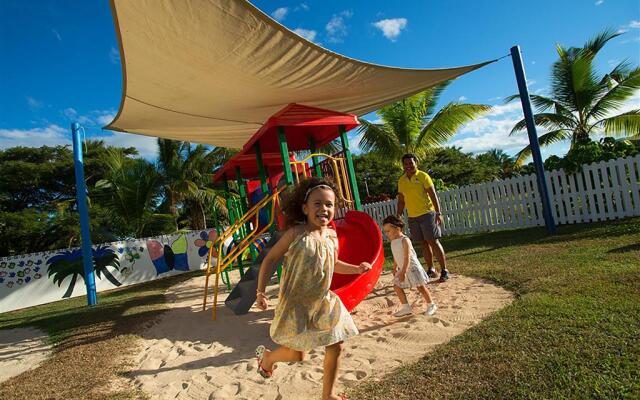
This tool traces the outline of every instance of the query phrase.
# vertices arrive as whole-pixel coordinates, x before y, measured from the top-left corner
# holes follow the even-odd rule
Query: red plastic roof
[[[214,183],[221,180],[226,172],[228,180],[235,180],[237,177],[235,169],[239,165],[241,172],[241,176],[246,179],[252,179],[258,177],[259,173],[255,154],[244,154],[241,152],[231,158],[224,166],[217,170],[213,178]],[[271,177],[282,172],[283,168],[280,153],[264,153],[262,157],[264,165],[267,170],[267,174]],[[294,155],[290,155],[290,161],[295,161]]]
[[[357,116],[299,104],[291,103],[268,119],[266,123],[253,135],[245,145],[242,152],[248,154],[253,152],[255,143],[259,141],[261,150],[266,153],[279,153],[278,127],[283,125],[289,151],[309,150],[309,138],[313,137],[317,147],[325,145],[339,137],[339,126],[344,125],[346,132],[360,125]]]
[[[253,135],[240,152],[233,157],[221,168],[217,171],[213,178],[214,182],[222,179],[226,171],[228,179],[236,179],[235,167],[240,166],[242,178],[252,179],[258,177],[258,169],[253,146],[259,141],[263,157],[263,162],[269,175],[272,176],[283,171],[278,140],[278,127],[283,125],[289,151],[309,150],[309,138],[314,137],[316,146],[320,147],[331,142],[339,136],[339,126],[344,126],[346,132],[359,125],[358,116],[292,103],[276,113]],[[295,161],[294,157],[290,154],[290,160]]]

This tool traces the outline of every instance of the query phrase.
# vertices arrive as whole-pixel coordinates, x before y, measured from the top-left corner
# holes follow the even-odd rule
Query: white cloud
[[[305,3],[300,3],[299,7],[304,10],[307,11],[311,8]]]
[[[91,139],[95,139],[104,141],[106,145],[121,147],[135,147],[138,151],[140,156],[150,160],[157,158],[158,152],[157,138],[149,136],[125,133],[108,131],[111,135],[94,137]]]
[[[463,96],[460,96],[457,101],[459,102],[463,102],[467,100],[467,97]]]
[[[103,110],[92,110],[87,114],[79,115],[75,109],[71,108],[68,108],[63,111],[63,115],[74,122],[77,122],[82,125],[86,127],[93,128],[100,128],[106,125],[112,121],[115,117],[116,113],[113,109]]]
[[[318,33],[314,30],[309,30],[301,28],[296,28],[292,31],[300,36],[301,36],[310,41],[314,41]]]
[[[494,106],[491,111],[478,118],[461,128],[455,138],[449,141],[448,145],[459,147],[465,152],[470,152],[474,153],[486,151],[496,148],[504,150],[511,153],[515,153],[528,144],[528,138],[526,134],[517,134],[509,137],[509,133],[515,124],[523,118],[520,103],[516,101],[510,103]]]
[[[58,41],[62,41],[61,35],[59,33],[56,29],[52,29],[51,31]]]
[[[78,113],[77,112],[75,109],[70,107],[71,108],[68,108],[63,111],[63,115],[68,118],[71,119],[76,117]]]
[[[64,128],[54,123],[42,128],[24,129],[0,129],[0,149],[22,146],[23,147],[33,147],[67,145],[72,146],[70,128]],[[107,135],[92,136],[91,139],[96,140],[103,140],[106,145],[124,147],[135,147],[139,152],[141,156],[147,159],[155,159],[157,156],[157,138],[147,136],[107,131]]]
[[[330,21],[325,26],[328,36],[329,42],[336,43],[342,42],[347,35],[348,31],[345,21],[346,18],[350,18],[353,14],[350,10],[345,10],[338,14],[333,15]]]
[[[407,18],[395,18],[393,19],[384,19],[373,23],[374,26],[382,31],[383,35],[388,39],[395,42],[401,33],[401,32],[407,25]]]
[[[26,97],[27,103],[30,109],[35,110],[42,107],[43,105],[44,104],[40,101],[39,101],[32,97],[28,96]]]
[[[112,46],[109,53],[109,57],[110,61],[114,64],[119,64],[120,62],[120,55],[118,49]]]
[[[108,124],[113,121],[115,117],[115,113],[107,113],[102,115],[101,115],[96,118],[96,123],[97,121],[98,125],[104,126]]]
[[[288,12],[288,8],[286,7],[280,7],[271,13],[271,15],[275,20],[280,21],[284,20]]]
[[[604,3],[604,0],[597,0],[595,3],[596,6],[598,6]]]
[[[70,130],[61,127],[55,124],[51,124],[44,128],[22,129],[0,129],[0,148],[5,148],[21,146],[26,147],[32,147],[64,145],[71,144],[71,137]]]
[[[640,29],[640,20],[632,20],[627,26],[628,28],[635,29]]]

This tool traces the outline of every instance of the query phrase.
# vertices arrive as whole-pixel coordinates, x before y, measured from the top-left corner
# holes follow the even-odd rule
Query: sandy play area
[[[171,287],[166,295],[173,308],[160,317],[157,323],[142,333],[143,339],[131,373],[135,384],[154,399],[265,399],[302,400],[318,398],[321,390],[323,349],[311,351],[306,361],[293,365],[280,364],[272,379],[266,380],[259,376],[253,354],[256,346],[263,343],[272,349],[274,345],[269,338],[269,325],[277,298],[277,285],[269,286],[270,309],[261,313],[255,309],[243,316],[236,316],[222,303],[227,293],[219,297],[218,321],[212,321],[210,307],[206,313],[201,312],[204,277],[198,277]],[[416,313],[412,316],[396,318],[391,315],[398,303],[391,286],[391,275],[387,273],[382,275],[375,290],[355,309],[354,318],[361,334],[346,343],[338,386],[339,390],[365,379],[375,379],[401,363],[414,360],[478,322],[484,317],[510,303],[512,299],[510,292],[478,279],[461,276],[456,276],[444,284],[429,284],[430,289],[439,307],[437,314],[431,317]],[[414,310],[423,311],[423,301],[414,291],[409,298],[414,305]]]
[[[0,383],[23,372],[36,367],[50,356],[51,351],[51,347],[48,343],[48,336],[43,332],[34,328],[15,328],[17,329],[0,330]]]

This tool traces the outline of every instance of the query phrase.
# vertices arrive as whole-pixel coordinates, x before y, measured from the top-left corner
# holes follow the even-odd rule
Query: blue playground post
[[[79,132],[80,127],[78,123],[72,123],[71,127],[74,156],[74,163],[76,186],[76,191],[78,210],[80,218],[81,238],[81,244],[84,272],[84,280],[86,285],[88,306],[92,306],[97,304],[96,286],[93,269],[93,261],[88,210],[87,205],[85,180],[84,176],[82,148]]]
[[[510,50],[515,73],[526,123],[537,179],[539,191],[542,199],[543,213],[546,227],[549,234],[555,234],[556,230],[555,223],[551,210],[551,203],[544,172],[544,168],[540,151],[537,132],[534,120],[526,79],[521,52],[519,46],[513,46]]]

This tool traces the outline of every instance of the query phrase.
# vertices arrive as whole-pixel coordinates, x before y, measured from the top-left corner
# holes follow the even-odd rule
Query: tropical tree
[[[119,222],[122,228],[121,235],[126,236],[140,237],[156,233],[160,229],[156,228],[164,224],[171,216],[157,212],[157,207],[160,201],[161,191],[161,176],[154,165],[142,159],[132,159],[126,156],[122,151],[115,149],[109,149],[105,161],[108,166],[108,171],[105,178],[96,183],[96,197],[111,214],[113,218]]]
[[[219,147],[209,151],[204,145],[193,146],[188,142],[182,142],[163,139],[158,139],[159,154],[158,165],[163,178],[162,185],[164,192],[164,201],[169,211],[173,215],[177,229],[180,212],[181,208],[192,229],[206,229],[206,211],[212,203],[216,203],[216,209],[220,210],[225,208],[225,202],[220,191],[213,187],[212,178],[214,169],[228,160],[235,152],[229,149]]]
[[[628,61],[622,61],[606,74],[600,77],[595,70],[594,59],[598,53],[608,41],[621,34],[607,29],[590,40],[581,48],[566,48],[557,44],[558,60],[552,65],[551,80],[551,92],[549,96],[532,95],[531,99],[538,112],[534,117],[535,124],[548,132],[539,137],[540,146],[546,146],[559,141],[570,140],[572,149],[576,146],[590,142],[594,135],[605,133],[610,135],[636,137],[640,136],[640,108],[613,115],[640,87],[640,67],[632,68]],[[519,166],[532,152],[528,145],[517,154],[516,162]],[[511,134],[519,133],[527,129],[524,118],[513,127]],[[516,95],[507,97],[507,101],[512,101],[520,96]]]
[[[458,102],[451,102],[438,110],[437,105],[441,95],[451,81],[447,81],[423,92],[383,107],[376,112],[382,118],[382,123],[377,123],[361,120],[362,124],[359,129],[363,136],[360,142],[360,148],[366,152],[370,151],[380,156],[388,159],[399,160],[404,153],[413,153],[420,157],[426,155],[429,151],[441,146],[454,135],[459,128],[490,109],[489,105],[473,104],[462,104]]]
[[[518,175],[518,173],[514,158],[508,155],[507,153],[500,149],[493,149],[477,155],[476,159],[491,170],[495,178],[500,179],[506,179]]]

